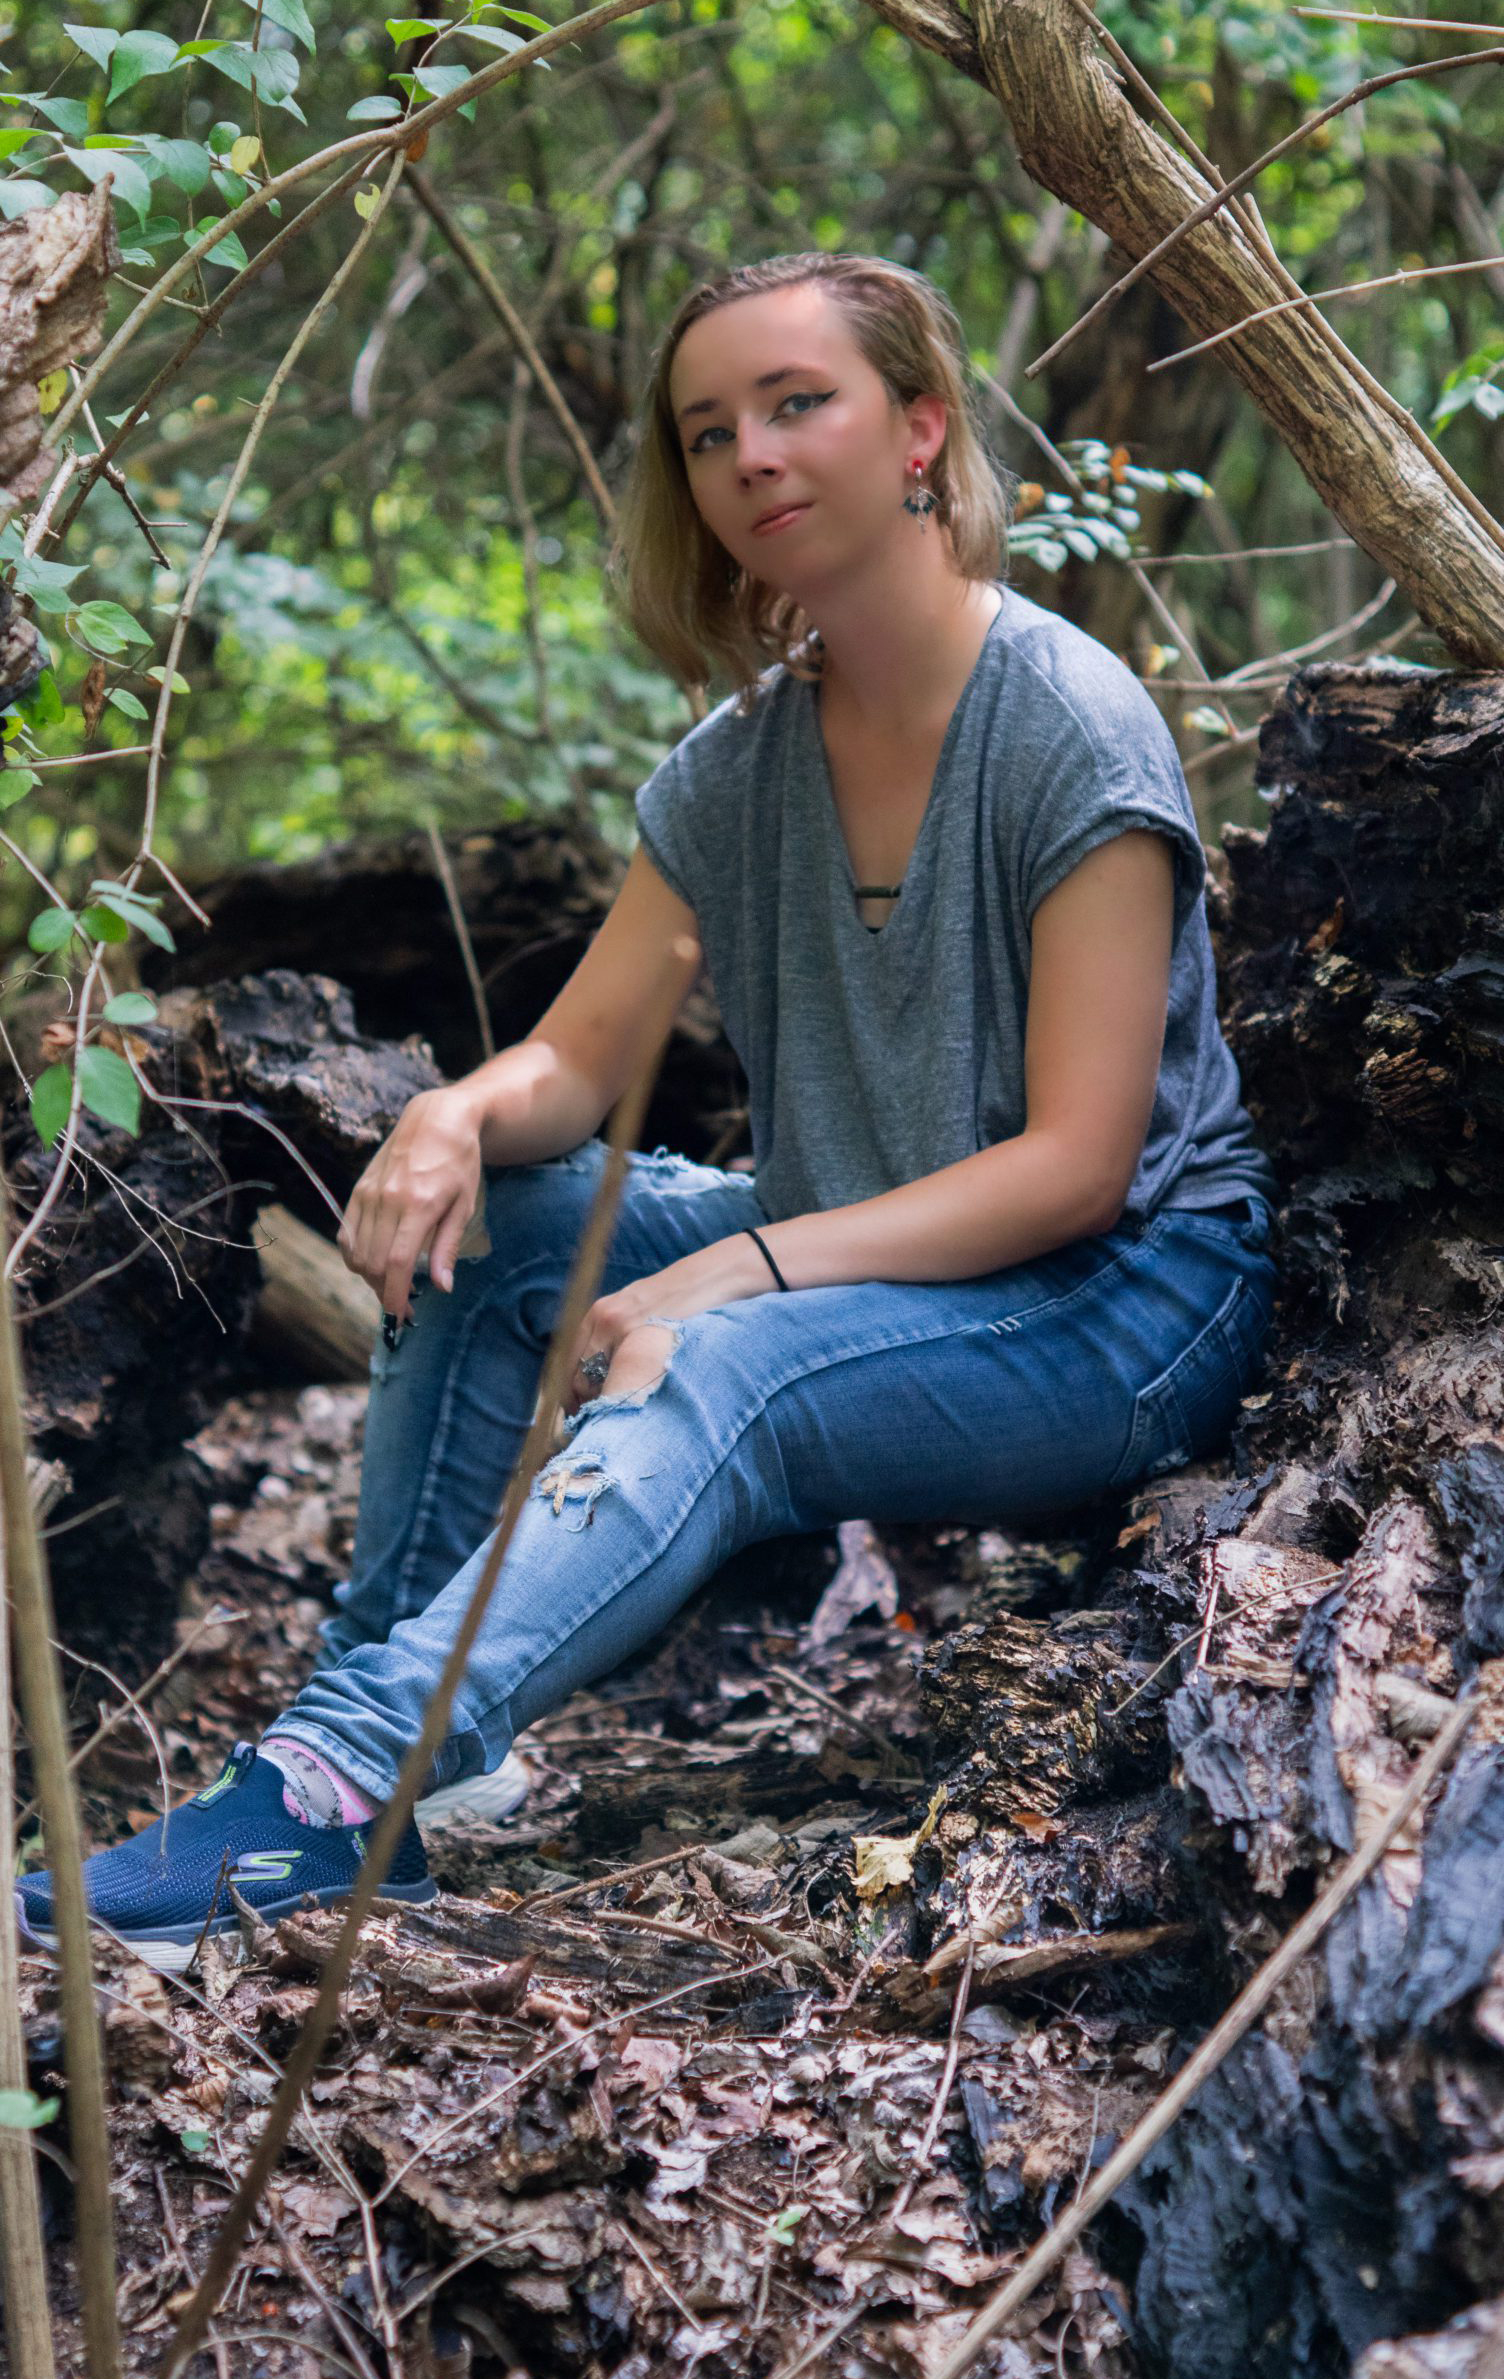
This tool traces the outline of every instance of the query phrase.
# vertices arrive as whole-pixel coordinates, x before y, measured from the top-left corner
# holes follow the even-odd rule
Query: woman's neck
[[[885,586],[841,592],[818,603],[813,613],[825,655],[821,683],[821,707],[828,718],[836,711],[867,735],[909,736],[930,710],[947,715],[971,672],[1003,597],[996,582],[963,580],[950,570],[933,584],[929,599],[911,585],[900,591]]]

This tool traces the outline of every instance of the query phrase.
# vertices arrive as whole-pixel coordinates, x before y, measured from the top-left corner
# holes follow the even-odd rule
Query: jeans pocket
[[[1126,1451],[1107,1484],[1115,1490],[1143,1477],[1177,1468],[1219,1444],[1230,1429],[1242,1398],[1259,1372],[1268,1332],[1270,1311],[1249,1277],[1238,1275],[1213,1317],[1166,1370],[1137,1393]]]

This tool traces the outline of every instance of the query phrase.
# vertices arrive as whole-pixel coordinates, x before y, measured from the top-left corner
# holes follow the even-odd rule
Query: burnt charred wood
[[[445,895],[426,834],[360,838],[291,864],[258,862],[189,887],[212,921],[207,930],[178,902],[165,909],[179,947],[172,956],[147,953],[142,968],[149,986],[204,986],[244,975],[334,974],[349,993],[361,1032],[398,1043],[417,1033],[428,1043],[443,1080],[471,1071],[484,1057],[471,990]],[[604,842],[582,845],[577,830],[538,818],[442,838],[479,972],[495,1046],[522,1040],[563,986],[601,924],[624,872],[624,861]],[[643,1128],[643,1146],[668,1145],[702,1159],[720,1142],[745,1106],[745,1078],[723,1034],[709,986],[703,979],[676,1023]],[[751,1145],[743,1126],[717,1161]]]

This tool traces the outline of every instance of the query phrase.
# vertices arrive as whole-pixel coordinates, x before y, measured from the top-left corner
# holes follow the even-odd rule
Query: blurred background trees
[[[845,0],[661,0],[493,89],[436,128],[420,171],[526,321],[609,486],[619,485],[655,340],[684,290],[729,262],[799,248],[872,249],[932,274],[963,319],[991,445],[1020,481],[1011,577],[1103,639],[1154,687],[1178,739],[1209,841],[1223,820],[1258,821],[1250,737],[1292,654],[1386,651],[1443,665],[1447,656],[1330,516],[1213,354],[1146,378],[1145,366],[1190,342],[1175,314],[1142,282],[1037,380],[1023,371],[1125,265],[1100,232],[1028,181],[991,95]],[[626,848],[632,790],[691,719],[687,701],[624,631],[602,577],[608,536],[574,450],[449,241],[402,183],[374,239],[288,380],[197,603],[169,728],[155,848],[189,879],[248,858],[299,859],[355,831],[400,829],[430,815],[447,831],[557,811]],[[123,259],[110,330],[172,257],[269,174],[444,90],[543,20],[489,6],[432,50],[437,19],[377,19],[338,0],[79,0],[77,21],[4,0],[0,207],[12,215],[113,171]],[[169,624],[266,381],[373,205],[384,161],[243,292],[121,448],[123,491],[98,481],[66,534],[20,568],[54,661],[40,691],[6,719],[12,762],[145,742]],[[1504,96],[1484,64],[1366,100],[1263,173],[1254,190],[1280,254],[1309,288],[1496,253],[1504,214]],[[1102,21],[1226,175],[1370,71],[1467,46],[1465,34],[1353,23],[1248,1],[1104,0]],[[1503,263],[1330,305],[1336,326],[1484,498],[1497,483],[1504,393]],[[0,779],[6,833],[68,899],[124,869],[140,844],[143,759]],[[276,223],[263,211],[182,283],[108,374],[90,409],[102,437]],[[14,945],[38,903],[37,887],[7,861],[0,931]],[[1127,563],[1143,555],[1182,632],[1172,638]],[[1243,673],[1209,702],[1187,664],[1193,649],[1216,680]],[[1049,449],[1071,460],[1090,492],[1071,491]],[[334,173],[290,193],[284,224]],[[81,415],[67,434],[86,456],[96,439]],[[7,577],[20,546],[15,524],[0,542]]]

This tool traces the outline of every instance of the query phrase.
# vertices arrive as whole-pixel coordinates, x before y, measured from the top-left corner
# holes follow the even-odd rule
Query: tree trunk
[[[1226,341],[1217,352],[1285,442],[1332,515],[1399,586],[1460,665],[1487,669],[1504,663],[1504,533],[1406,410],[1381,387],[1311,308],[1278,314]],[[1213,195],[1212,185],[1136,110],[1085,19],[1065,0],[977,0],[974,21],[944,0],[870,0],[883,20],[992,89],[1008,119],[1021,163],[1034,180],[1106,231],[1131,260],[1146,254]],[[1299,293],[1252,218],[1232,201],[1179,240],[1149,274],[1198,338],[1210,335]]]

